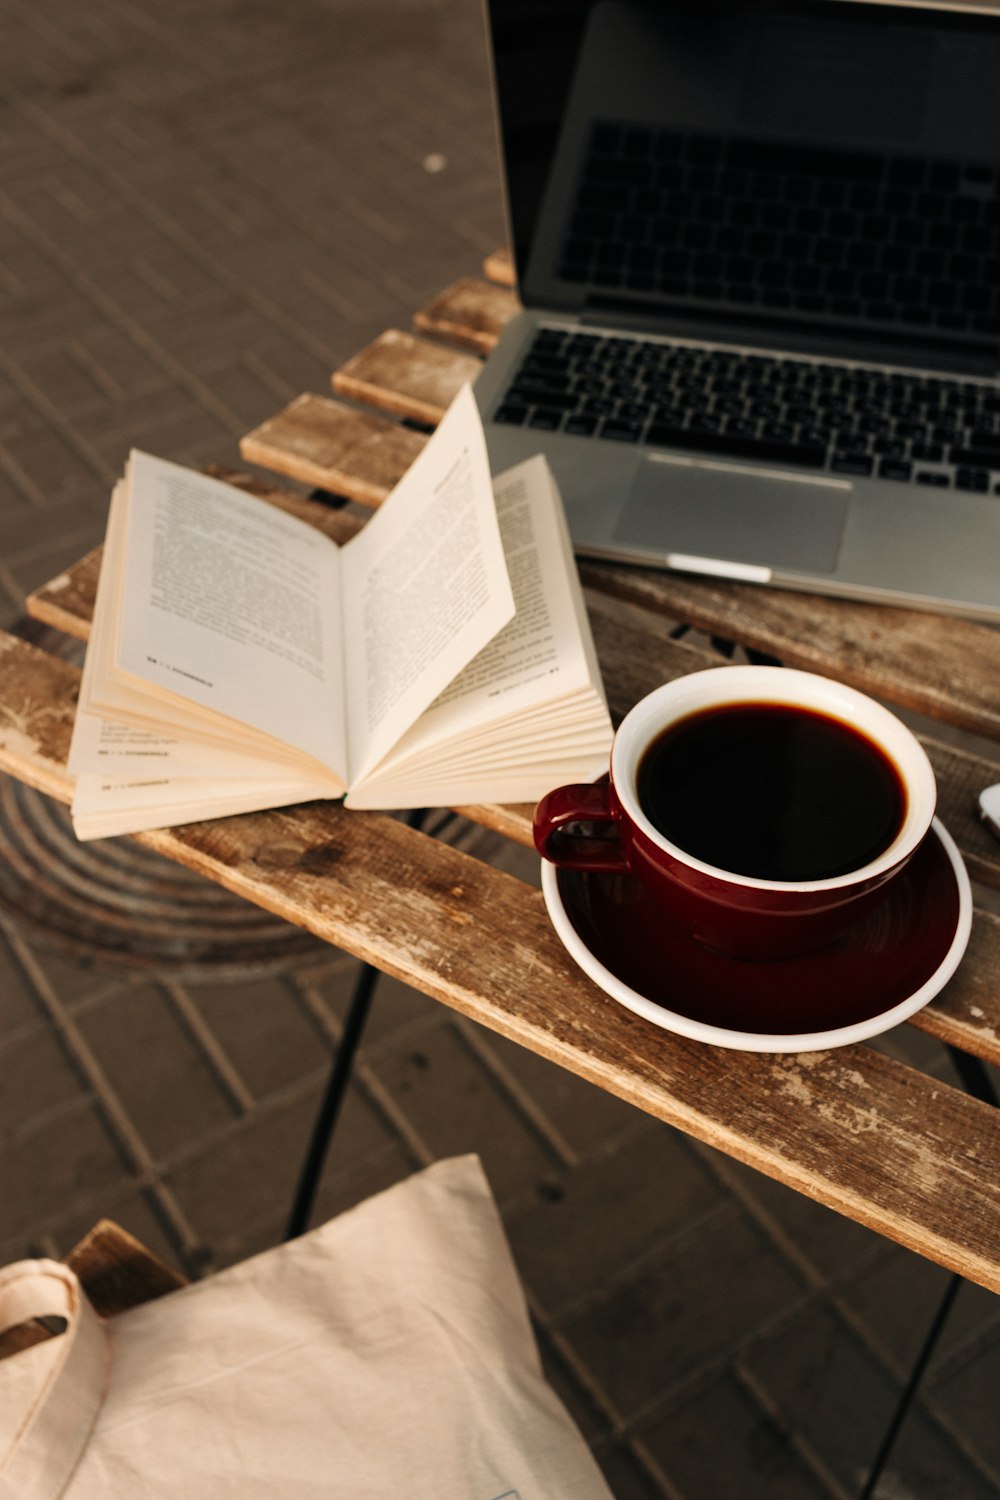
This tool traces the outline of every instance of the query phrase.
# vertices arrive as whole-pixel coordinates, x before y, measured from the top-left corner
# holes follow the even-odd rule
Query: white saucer
[[[971,929],[972,897],[968,876],[956,845],[937,818],[924,845],[888,891],[883,902],[843,938],[812,955],[770,963],[735,960],[703,948],[683,932],[665,925],[634,877],[562,871],[543,860],[542,890],[556,933],[581,969],[614,999],[660,1027],[700,1041],[743,1051],[790,1052],[818,1050],[867,1040],[905,1021],[937,995],[954,973],[966,949]]]

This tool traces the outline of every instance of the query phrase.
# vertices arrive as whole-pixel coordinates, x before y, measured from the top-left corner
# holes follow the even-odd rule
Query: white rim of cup
[[[837,681],[794,668],[738,665],[701,670],[673,680],[654,690],[632,708],[620,725],[612,745],[611,772],[617,795],[632,821],[650,841],[687,866],[724,882],[754,889],[801,892],[834,890],[886,872],[915,851],[930,829],[936,808],[936,783],[931,763],[915,735],[897,716],[869,696]],[[709,707],[746,701],[802,705],[823,713],[876,740],[900,771],[907,789],[907,812],[896,838],[875,860],[847,874],[820,880],[784,882],[740,875],[701,861],[663,836],[643,813],[633,789],[641,756],[660,724],[663,705],[669,703],[677,720]]]

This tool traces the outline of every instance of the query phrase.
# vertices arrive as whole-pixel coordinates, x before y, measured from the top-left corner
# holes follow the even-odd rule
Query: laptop
[[[510,322],[475,386],[495,472],[542,450],[559,483],[576,549],[586,555],[1000,620],[1000,10],[852,0],[485,0],[512,242],[523,310]]]

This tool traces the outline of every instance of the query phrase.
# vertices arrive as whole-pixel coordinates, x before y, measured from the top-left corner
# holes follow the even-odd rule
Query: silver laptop
[[[559,481],[576,547],[583,554],[954,612],[986,620],[1000,618],[1000,12],[848,0],[486,0],[511,233],[524,311],[509,326],[475,386],[495,470],[544,450]]]

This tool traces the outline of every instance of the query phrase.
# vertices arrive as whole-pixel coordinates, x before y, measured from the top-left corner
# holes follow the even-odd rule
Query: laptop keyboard
[[[560,260],[559,275],[565,281],[669,299],[769,309],[899,328],[992,336],[1000,334],[1000,166],[991,162],[942,160],[700,135],[600,121],[594,126]]]
[[[744,353],[740,351],[544,327],[538,331],[492,419],[496,422],[577,436],[854,475],[1000,494],[1000,390],[994,382],[941,378],[862,367]]]

